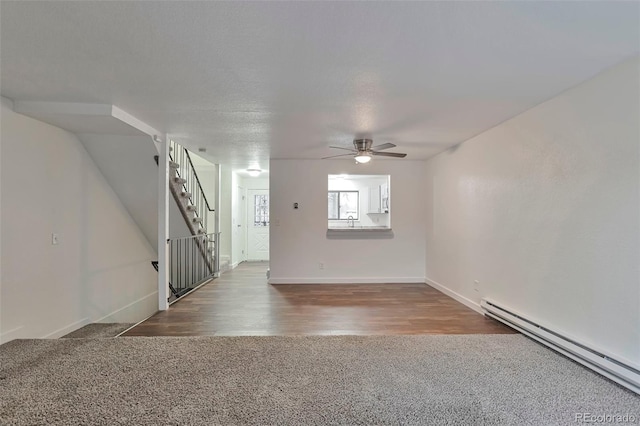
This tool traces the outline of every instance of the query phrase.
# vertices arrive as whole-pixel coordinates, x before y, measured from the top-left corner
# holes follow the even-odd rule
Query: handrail
[[[201,184],[196,170],[190,157],[188,150],[185,148],[181,146],[182,149],[184,149],[185,153],[193,171],[193,173],[199,188],[202,194],[202,196],[208,210],[212,212],[216,210],[211,208],[209,204],[204,191]]]
[[[173,297],[176,299],[180,297],[186,293],[186,292],[182,291],[182,292],[175,289],[170,280],[168,283],[169,288],[172,293]],[[151,261],[151,263],[154,269],[158,272],[159,272],[159,261]],[[168,301],[172,300],[169,296]]]
[[[171,238],[167,240],[168,242],[173,241],[181,240],[192,239],[203,236],[211,236],[213,235],[214,237],[222,233],[220,232],[216,232],[218,233],[210,233],[206,234],[192,235],[181,237],[177,237]]]

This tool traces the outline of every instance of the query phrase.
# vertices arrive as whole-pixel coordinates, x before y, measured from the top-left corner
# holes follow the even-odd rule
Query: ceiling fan
[[[383,150],[396,147],[396,145],[392,143],[386,143],[372,147],[373,139],[355,139],[353,141],[354,149],[352,149],[334,146],[330,146],[330,148],[346,150],[351,152],[347,154],[342,154],[321,158],[326,159],[347,156],[354,156],[355,161],[360,164],[369,162],[373,156],[383,156],[400,158],[404,158],[407,154],[403,153],[389,152],[380,152]]]

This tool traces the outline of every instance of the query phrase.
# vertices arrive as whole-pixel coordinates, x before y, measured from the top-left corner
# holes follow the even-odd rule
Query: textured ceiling
[[[635,2],[282,2],[16,2],[2,1],[0,26],[1,94],[14,100],[101,103],[113,104],[194,150],[206,146],[208,159],[241,168],[256,165],[267,168],[269,158],[318,158],[336,153],[327,147],[331,144],[350,146],[354,135],[372,135],[376,143],[393,142],[412,159],[423,159],[467,139],[591,77],[608,67],[640,53],[639,3]]]

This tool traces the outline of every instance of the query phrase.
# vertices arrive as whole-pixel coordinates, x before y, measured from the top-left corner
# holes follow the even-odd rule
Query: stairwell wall
[[[157,255],[76,136],[64,130],[14,112],[8,100],[2,99],[0,114],[1,140],[0,191],[2,195],[0,232],[2,236],[0,278],[3,284],[0,290],[0,342],[21,338],[59,337],[90,322],[137,322],[157,310],[157,276],[150,263]],[[52,245],[52,233],[58,234],[58,245]]]

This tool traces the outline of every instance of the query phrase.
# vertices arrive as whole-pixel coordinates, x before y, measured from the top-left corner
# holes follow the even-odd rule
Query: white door
[[[269,260],[269,190],[248,190],[247,195],[248,214],[247,220],[248,242],[247,246],[248,252],[248,260]]]
[[[234,219],[233,223],[234,231],[234,239],[237,245],[237,249],[233,251],[237,254],[238,263],[247,260],[247,251],[246,247],[247,237],[246,222],[247,224],[246,213],[247,204],[246,199],[246,191],[244,187],[238,185],[237,190],[237,195],[238,217]]]

